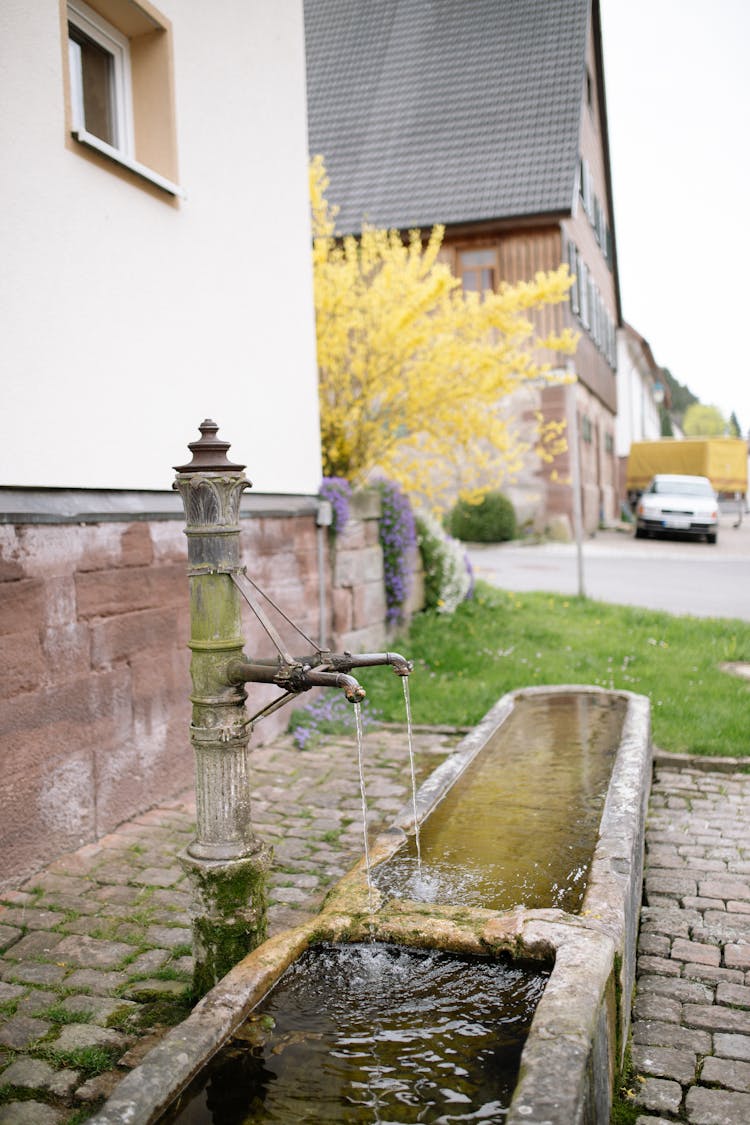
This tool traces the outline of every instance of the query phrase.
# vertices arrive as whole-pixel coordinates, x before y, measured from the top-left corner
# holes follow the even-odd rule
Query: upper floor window
[[[615,326],[593,276],[576,245],[570,239],[567,244],[567,260],[573,282],[569,292],[570,309],[588,331],[594,342],[614,370],[616,366],[616,331]]]
[[[579,292],[580,279],[578,273],[578,252],[574,242],[568,242],[567,251],[569,272],[572,282],[569,293],[571,309],[575,315],[580,315],[580,290]]]
[[[590,294],[589,277],[589,271],[587,265],[579,255],[578,268],[578,283],[580,307],[580,317],[584,327],[589,328],[591,323],[590,319],[589,298]]]
[[[593,185],[590,167],[587,160],[581,158],[579,162],[579,193],[586,215],[591,217],[592,213]]]
[[[149,3],[141,5],[135,0],[107,0],[106,7],[93,0],[95,7],[82,0],[67,0],[68,32],[67,46],[70,86],[70,130],[78,142],[96,151],[172,195],[183,194],[176,182],[176,148],[170,26]],[[97,10],[100,6],[107,12],[107,19]]]
[[[606,261],[612,268],[612,239],[605,210],[595,192],[594,185],[594,178],[587,160],[582,157],[579,159],[578,176],[579,195],[585,213],[591,224]]]
[[[462,283],[465,290],[482,292],[495,289],[497,284],[497,258],[495,250],[491,249],[484,250],[458,251],[458,268]]]
[[[132,101],[129,40],[81,0],[68,2],[68,24],[72,114],[74,131],[89,134],[128,157],[133,156],[133,138],[131,112]]]

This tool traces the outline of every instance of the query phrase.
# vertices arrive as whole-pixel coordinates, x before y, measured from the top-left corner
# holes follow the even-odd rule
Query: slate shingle
[[[305,0],[310,151],[323,154],[331,183],[329,198],[340,206],[337,227],[343,233],[360,231],[363,219],[379,226],[402,228],[569,212],[575,185],[590,0]]]

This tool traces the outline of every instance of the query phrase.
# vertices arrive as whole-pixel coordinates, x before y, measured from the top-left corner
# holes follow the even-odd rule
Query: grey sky
[[[750,127],[750,2],[744,0],[634,0],[601,0],[606,84],[623,317],[651,344],[656,360],[704,401],[718,406],[726,416],[734,409],[745,432],[750,428],[750,376],[745,332],[750,324],[750,161],[748,150]]]

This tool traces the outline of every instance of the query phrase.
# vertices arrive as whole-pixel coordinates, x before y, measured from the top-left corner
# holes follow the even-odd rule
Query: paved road
[[[750,516],[746,516],[739,528],[734,527],[736,514],[723,513],[717,545],[682,539],[635,540],[632,531],[603,531],[583,543],[584,591],[590,597],[605,601],[704,617],[733,617],[750,621]],[[468,551],[476,576],[505,589],[524,592],[540,590],[574,595],[578,590],[576,549],[574,544],[547,543],[538,545],[513,543],[474,546]]]

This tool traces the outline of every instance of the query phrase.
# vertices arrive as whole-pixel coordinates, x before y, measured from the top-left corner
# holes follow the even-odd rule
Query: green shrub
[[[450,512],[447,523],[450,534],[463,541],[478,542],[498,542],[513,539],[516,534],[516,515],[511,501],[500,492],[489,492],[477,503],[470,503],[464,500],[459,500]]]

